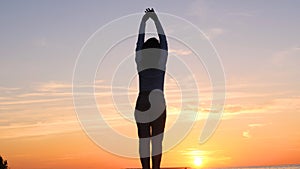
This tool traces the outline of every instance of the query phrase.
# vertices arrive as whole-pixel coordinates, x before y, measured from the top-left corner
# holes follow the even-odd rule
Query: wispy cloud
[[[273,124],[270,122],[266,123],[265,120],[262,122],[252,123],[248,124],[248,129],[242,132],[242,136],[248,139],[251,138],[255,138],[255,136],[252,136],[259,130],[263,130],[262,128],[266,127]]]
[[[15,91],[20,89],[21,88],[9,87],[0,86],[0,91],[2,92],[11,91]]]
[[[56,82],[51,82],[43,84],[37,85],[32,91],[24,91],[18,88],[8,89],[14,92],[6,100],[6,96],[2,96],[0,104],[0,120],[0,130],[7,133],[6,137],[16,137],[30,135],[37,135],[63,132],[67,132],[80,129],[76,125],[77,120],[73,105],[73,99],[71,91],[71,84]],[[268,113],[288,112],[300,110],[300,97],[292,97],[288,94],[279,94],[275,92],[271,93],[253,92],[244,89],[250,89],[252,84],[242,85],[238,86],[228,86],[227,99],[224,112],[223,120],[236,118],[240,118],[243,115],[259,114]],[[175,81],[171,78],[166,78],[166,91],[168,107],[168,112],[175,118],[181,113],[199,113],[198,120],[202,120],[206,118],[211,109],[210,105],[211,90],[201,89],[199,94],[200,100],[199,106],[191,102],[190,107],[181,110],[181,92],[195,92],[196,90],[191,88],[186,91],[180,91]],[[100,98],[101,107],[107,110],[105,114],[112,114],[112,116],[106,116],[112,127],[120,127],[119,119],[121,121],[123,117],[118,114],[114,108],[115,103],[111,102],[111,86],[103,85],[96,86],[99,89],[106,89],[95,94]],[[259,127],[263,127],[268,124],[255,122],[248,125],[249,129],[243,133],[243,137],[251,137],[250,132],[251,128]],[[126,92],[121,94],[133,96],[137,96],[137,89],[120,88]],[[133,107],[136,98],[129,101]],[[39,132],[39,129],[46,129],[50,132]],[[60,130],[60,128],[64,125],[67,130]],[[21,131],[25,128],[26,132]]]
[[[266,123],[251,123],[253,124],[249,124],[247,125],[251,128],[258,127],[263,127],[269,125]]]
[[[36,90],[38,91],[45,92],[58,92],[60,90],[64,90],[66,89],[71,90],[72,86],[72,84],[67,83],[57,82],[51,81],[53,82],[50,82],[39,84],[36,86]]]
[[[2,97],[0,104],[0,132],[2,138],[11,138],[33,136],[73,131],[74,129],[78,131],[78,127],[72,101],[72,97],[70,85],[68,84],[56,82],[50,82],[48,83],[38,84],[29,90],[30,89],[21,89],[17,88],[12,89],[2,88],[4,90],[11,90],[12,92]],[[77,127],[73,128],[77,125]]]
[[[169,51],[169,55],[176,54],[174,55],[181,56],[185,56],[193,54],[192,53],[192,51],[191,50],[177,49],[170,49]]]
[[[247,138],[251,138],[250,131],[248,129],[247,131],[243,131],[243,134],[242,132],[243,137]]]
[[[4,95],[0,104],[0,130],[2,138],[12,138],[36,136],[69,132],[80,130],[73,105],[73,97],[71,88],[71,84],[56,82],[48,82],[50,83],[35,84],[31,91],[20,89],[9,89],[15,91],[9,95],[9,99]],[[113,127],[118,127],[130,124],[128,123],[120,123],[121,120],[125,120],[114,108],[114,103],[109,101],[112,95],[110,86],[100,83],[103,85],[96,85],[96,90],[100,91],[95,93],[95,97],[106,98],[104,99],[100,99],[101,107],[105,109],[106,121]],[[170,98],[170,108],[172,108],[172,103],[176,109],[176,104],[171,101],[178,97],[178,96],[176,83],[171,79],[167,78],[166,80],[168,89],[168,98]],[[116,86],[117,90],[126,91],[125,93],[116,93],[119,95],[137,95],[137,89],[134,89]],[[3,86],[2,90],[7,90]]]
[[[27,124],[21,123],[11,124],[7,126],[2,126],[0,127],[1,137],[3,139],[8,139],[24,137],[42,136],[60,133],[66,133],[70,132],[79,131],[80,129],[78,121],[74,120],[70,120],[66,121],[46,122],[39,122],[32,124]]]
[[[297,64],[297,67],[299,62],[300,64],[300,47],[299,45],[295,45],[295,46],[290,47],[286,49],[277,51],[273,54],[272,60],[271,60],[274,65],[279,66],[284,66],[282,65],[290,66],[290,64]]]
[[[206,34],[209,39],[211,40],[216,38],[224,34],[225,32],[225,30],[221,28],[212,28],[208,30]]]

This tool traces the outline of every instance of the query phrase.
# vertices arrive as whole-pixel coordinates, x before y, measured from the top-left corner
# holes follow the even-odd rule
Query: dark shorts
[[[138,133],[139,138],[147,138],[153,136],[155,136],[164,132],[165,125],[166,119],[166,109],[164,109],[163,112],[159,112],[160,114],[159,116],[152,121],[146,123],[142,123],[138,122],[137,121]],[[140,92],[138,97],[137,100],[135,109],[139,110],[139,112],[135,112],[135,117],[136,115],[136,113],[148,113],[150,112],[145,112],[143,111],[147,111],[150,107],[149,97],[150,91],[142,91],[144,92]],[[164,103],[164,100],[160,101]],[[151,116],[150,113],[149,116]]]

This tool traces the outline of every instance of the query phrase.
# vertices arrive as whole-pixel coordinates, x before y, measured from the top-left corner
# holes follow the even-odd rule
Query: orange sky
[[[256,85],[235,85],[232,88],[229,83],[227,95],[225,110],[222,121],[211,139],[202,145],[198,143],[199,135],[205,119],[200,118],[193,128],[189,135],[178,145],[175,148],[164,154],[162,166],[194,166],[193,162],[195,157],[201,157],[203,161],[202,167],[250,166],[248,165],[271,165],[291,163],[298,163],[300,152],[299,131],[300,128],[298,124],[299,114],[299,105],[300,98],[280,93],[256,93],[248,90],[241,92],[245,89],[253,89]],[[139,167],[139,160],[121,157],[106,152],[91,141],[81,128],[74,112],[71,94],[69,93],[70,89],[68,84],[57,84],[52,82],[46,85],[42,85],[36,93],[25,93],[23,97],[15,97],[13,101],[0,103],[3,109],[8,109],[11,114],[19,111],[23,111],[23,117],[17,116],[8,116],[17,120],[20,118],[47,118],[38,123],[26,124],[19,123],[1,127],[1,134],[0,147],[2,154],[9,162],[11,168],[22,168],[26,169],[43,168],[80,168],[84,166],[88,166],[88,168],[108,168]],[[135,124],[121,127],[114,127],[120,132],[133,138],[136,133]],[[176,113],[171,115],[172,109],[170,105],[170,115],[167,122],[167,130],[173,125],[172,120],[176,119]],[[43,91],[43,86],[47,86],[51,90]],[[171,97],[167,102],[172,102]]]

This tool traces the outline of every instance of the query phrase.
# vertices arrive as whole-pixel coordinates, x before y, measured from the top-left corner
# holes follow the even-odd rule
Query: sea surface
[[[286,165],[270,166],[259,166],[243,167],[236,167],[222,168],[218,168],[220,169],[300,169],[300,164],[292,164],[290,165]],[[217,168],[213,168],[216,169],[217,169]]]
[[[300,169],[300,164],[289,164],[291,165],[286,165],[270,166],[257,166],[241,167],[235,167],[219,168],[200,168],[203,169]],[[162,168],[160,169],[194,169],[196,168],[182,167],[164,167]],[[127,169],[142,169],[140,168],[124,168]]]

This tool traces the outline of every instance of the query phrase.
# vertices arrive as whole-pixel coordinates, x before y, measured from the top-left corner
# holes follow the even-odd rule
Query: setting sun
[[[202,157],[195,157],[194,160],[194,165],[198,167],[202,165],[203,161]]]

